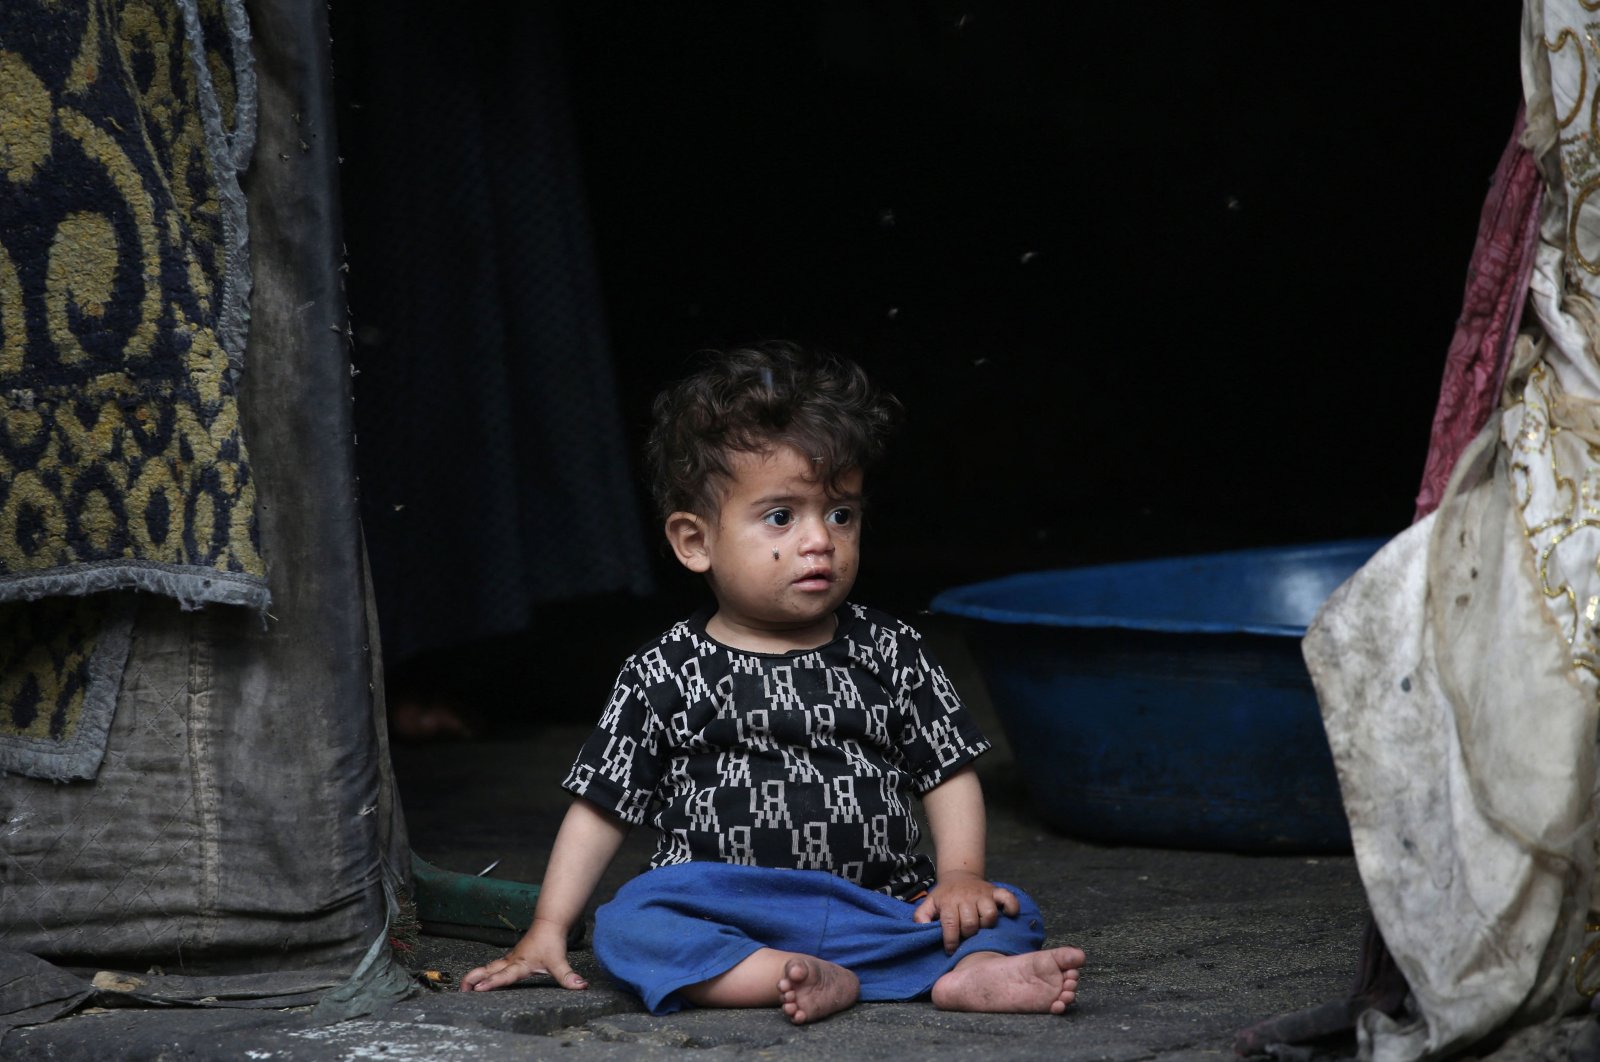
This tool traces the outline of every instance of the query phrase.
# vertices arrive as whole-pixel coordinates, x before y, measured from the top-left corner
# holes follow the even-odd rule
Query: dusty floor
[[[1090,956],[1079,1003],[1065,1017],[944,1015],[925,1003],[863,1005],[810,1028],[792,1028],[778,1011],[694,1012],[656,1019],[606,983],[586,950],[576,960],[595,985],[581,994],[539,985],[480,995],[427,994],[378,1020],[313,1030],[298,1013],[104,1011],[13,1034],[5,1044],[14,1057],[212,1059],[455,1058],[474,1053],[509,1058],[634,1058],[695,1050],[695,1057],[1171,1059],[1230,1056],[1235,1031],[1270,1015],[1323,1002],[1342,993],[1354,971],[1364,900],[1350,857],[1268,857],[1096,847],[1076,842],[1040,827],[1003,776],[991,779],[991,874],[1027,886],[1050,919],[1050,941],[1078,944]],[[464,744],[397,750],[396,759],[416,851],[441,867],[475,873],[498,858],[495,876],[536,882],[565,801],[550,777],[553,763],[582,733],[567,728],[514,744]],[[422,958],[456,976],[499,953],[492,945],[425,937]],[[600,889],[607,894],[649,853],[649,839],[636,831]]]
[[[989,871],[1028,888],[1048,917],[1049,943],[1075,943],[1089,955],[1078,1003],[1063,1017],[944,1014],[925,1003],[867,1004],[803,1029],[789,1025],[778,1010],[691,1012],[657,1019],[608,984],[586,950],[574,958],[594,987],[577,993],[535,984],[487,994],[424,993],[380,1018],[314,1028],[306,1012],[101,1010],[11,1034],[0,1053],[15,1058],[232,1059],[274,1060],[515,1058],[538,1059],[737,1058],[1167,1060],[1232,1057],[1235,1033],[1265,1018],[1344,997],[1355,973],[1366,902],[1352,857],[1343,854],[1259,856],[1083,844],[1047,828],[1034,816],[1003,742],[980,763],[991,811]],[[556,785],[587,727],[567,723],[501,740],[395,748],[394,760],[415,853],[441,867],[474,874],[496,861],[495,877],[536,883],[567,799]],[[424,936],[420,958],[455,977],[502,952],[489,944]],[[1574,1023],[1524,1050],[1514,1042],[1505,1058],[1567,1058],[1595,1025]],[[600,887],[600,900],[644,864],[651,838],[636,830]],[[1348,1056],[1355,1042],[1335,1039],[1318,1046],[1317,1057]],[[980,684],[968,677],[964,688],[976,711],[988,716]],[[955,670],[968,666],[954,645],[944,654]]]

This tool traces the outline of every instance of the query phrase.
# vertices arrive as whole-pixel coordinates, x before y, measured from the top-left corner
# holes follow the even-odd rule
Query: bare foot
[[[1079,971],[1085,960],[1082,951],[1070,946],[1010,956],[988,951],[970,954],[936,982],[932,990],[932,1001],[939,1009],[999,1013],[1062,1013],[1075,1000]]]
[[[792,1022],[798,1025],[817,1021],[854,1004],[859,997],[859,980],[854,973],[833,963],[807,956],[794,956],[786,963],[783,976],[778,983],[782,1009]]]

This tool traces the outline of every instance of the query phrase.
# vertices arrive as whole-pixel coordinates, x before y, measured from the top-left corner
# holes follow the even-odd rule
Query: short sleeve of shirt
[[[897,670],[897,694],[903,727],[901,749],[917,793],[926,793],[991,747],[946,674],[920,635],[910,627],[899,623],[897,656],[902,665]]]
[[[636,669],[632,657],[623,666],[598,725],[585,742],[561,787],[636,825],[645,822],[661,771],[660,725]]]

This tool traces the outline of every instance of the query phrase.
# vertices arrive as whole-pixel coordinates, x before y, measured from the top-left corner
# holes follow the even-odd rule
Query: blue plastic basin
[[[1247,851],[1348,851],[1348,827],[1314,692],[1300,653],[1300,640],[1323,600],[1381,546],[1384,540],[1355,540],[1023,574],[946,591],[933,600],[933,611],[960,616],[1036,809],[1045,822],[1066,833],[1094,841]]]

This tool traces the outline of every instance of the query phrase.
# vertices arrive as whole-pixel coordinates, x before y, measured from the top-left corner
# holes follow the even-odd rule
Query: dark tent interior
[[[363,1],[332,5],[362,501],[386,643],[399,694],[459,700],[503,731],[548,717],[588,718],[624,654],[700,601],[704,591],[668,557],[634,474],[651,398],[700,348],[781,337],[852,355],[909,409],[887,465],[873,478],[865,566],[854,597],[912,615],[943,587],[1028,569],[1394,533],[1410,522],[1442,370],[1489,175],[1509,135],[1519,99],[1516,5],[1365,7],[1237,4],[869,3],[459,5],[441,19],[436,5]],[[437,481],[460,486],[460,500],[444,503]]]
[[[1597,1057],[1593,919],[1594,675],[1600,674],[1600,426],[1593,359],[1600,342],[1600,212],[1600,100],[1584,35],[1600,0],[1520,5],[1074,4],[1036,0],[422,3],[417,0],[83,0],[0,7],[0,436],[0,835],[0,1055],[284,1057],[586,1056],[707,1049],[885,1057],[1187,1057],[1219,1047],[1296,1059],[1356,1047]],[[850,355],[908,412],[862,506],[807,482],[820,445],[735,478],[749,521],[695,528],[731,635],[676,622],[713,599],[668,550],[640,469],[655,396],[707,350],[780,339]],[[806,950],[751,929],[745,973],[674,960],[698,1013],[658,1014],[623,976],[643,921],[626,906],[652,849],[661,868],[783,878],[767,892],[701,885],[693,912],[651,933],[671,946],[721,929],[733,905],[790,916]],[[836,908],[805,906],[794,872],[861,900],[869,867],[894,865],[925,926],[886,893],[877,938],[908,943],[936,972],[881,993],[823,939]],[[1015,880],[1024,940],[956,943]],[[783,608],[852,578],[856,525],[866,527],[856,612]],[[1048,570],[1015,596],[952,607],[951,587]],[[1424,524],[1439,470],[1461,452],[1460,474]],[[1074,622],[1048,610],[1098,579]],[[1527,95],[1531,151],[1506,151]],[[527,949],[479,978],[532,922]],[[1315,559],[1262,574],[1267,552]],[[1497,395],[1504,414],[1461,451]]]

